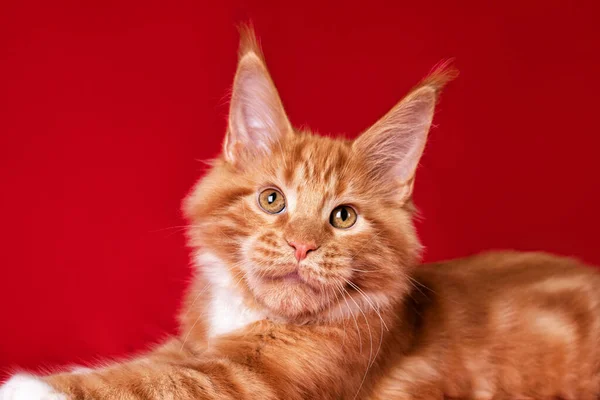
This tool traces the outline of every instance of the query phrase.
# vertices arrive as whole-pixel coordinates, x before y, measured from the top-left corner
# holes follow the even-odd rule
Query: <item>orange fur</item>
[[[417,163],[423,149],[440,90],[456,73],[445,66],[436,70],[378,122],[355,141],[328,138],[294,130],[289,123],[251,28],[244,29],[227,130],[223,153],[187,197],[183,209],[191,223],[187,236],[197,268],[180,316],[182,333],[148,355],[83,373],[60,373],[42,379],[70,399],[441,399],[445,396],[466,399],[595,399],[599,391],[600,277],[595,271],[570,260],[539,253],[490,253],[459,260],[418,267],[420,247],[412,221],[413,209],[410,197]],[[260,208],[256,197],[265,188],[277,188],[286,198],[286,208],[279,214],[268,214]],[[329,214],[339,205],[353,206],[359,216],[353,227],[343,230],[330,226]],[[315,246],[305,259],[297,261],[290,243],[307,242]]]

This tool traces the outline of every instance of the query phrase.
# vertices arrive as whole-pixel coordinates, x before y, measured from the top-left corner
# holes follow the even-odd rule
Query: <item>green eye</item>
[[[266,212],[270,214],[276,214],[282,212],[284,209],[286,204],[285,202],[285,198],[281,192],[276,189],[270,188],[262,191],[259,195],[258,202],[260,207]]]
[[[357,219],[357,214],[353,207],[342,205],[335,208],[332,212],[330,216],[330,224],[336,228],[341,229],[345,229],[349,228],[355,224]]]

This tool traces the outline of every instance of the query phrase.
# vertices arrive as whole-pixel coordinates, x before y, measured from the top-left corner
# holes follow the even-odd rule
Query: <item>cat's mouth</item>
[[[305,281],[300,275],[297,269],[293,271],[284,275],[272,276],[266,278],[270,280],[275,282],[279,281],[281,282],[298,283],[305,283]]]
[[[265,278],[272,282],[279,283],[285,283],[295,285],[303,285],[308,287],[311,289],[316,290],[318,289],[314,284],[310,282],[310,280],[303,277],[297,269],[293,271],[283,275],[267,277]]]
[[[279,279],[285,282],[295,283],[299,283],[304,282],[304,281],[299,274],[298,271],[294,271],[276,279]]]

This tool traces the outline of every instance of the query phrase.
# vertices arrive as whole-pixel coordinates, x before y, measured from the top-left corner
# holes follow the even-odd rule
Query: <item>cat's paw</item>
[[[67,396],[57,392],[49,385],[40,379],[30,375],[19,374],[14,376],[0,386],[0,400],[68,400]]]

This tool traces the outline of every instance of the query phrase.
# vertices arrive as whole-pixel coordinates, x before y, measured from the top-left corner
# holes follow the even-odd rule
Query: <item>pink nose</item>
[[[317,249],[317,247],[313,242],[303,243],[295,241],[290,241],[289,244],[291,246],[295,249],[295,257],[298,261],[299,262],[305,259],[310,251],[313,251]]]

